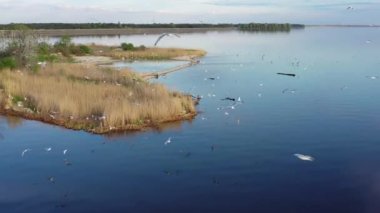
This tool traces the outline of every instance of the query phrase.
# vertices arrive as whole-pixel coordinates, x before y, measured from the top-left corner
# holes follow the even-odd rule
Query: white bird
[[[66,154],[68,150],[66,149],[64,150],[63,151],[63,155],[67,155]]]
[[[164,33],[160,35],[156,41],[154,45],[155,46],[157,46],[158,42],[163,38],[166,36],[172,37],[170,36],[175,36],[179,38],[181,37],[177,34],[169,33]]]
[[[314,158],[311,156],[300,154],[294,154],[294,156],[301,160],[306,161],[314,161]]]
[[[367,78],[372,80],[376,80],[380,77],[376,76],[366,76]]]
[[[26,152],[31,151],[31,149],[27,149],[23,150],[23,151],[21,155],[23,158]]]
[[[45,147],[45,151],[49,152],[53,149],[51,147],[47,147],[46,149]]]
[[[171,143],[171,137],[170,137],[165,141],[164,145],[167,145]]]

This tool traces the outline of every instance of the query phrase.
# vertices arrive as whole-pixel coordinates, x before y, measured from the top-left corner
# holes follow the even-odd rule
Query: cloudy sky
[[[380,24],[380,0],[269,0],[107,0],[0,0],[0,23],[22,22],[26,23],[41,22],[68,22],[72,23],[83,22],[113,22],[134,23],[227,23],[258,22],[286,22],[308,24]],[[352,7],[352,10],[347,10],[348,7]]]

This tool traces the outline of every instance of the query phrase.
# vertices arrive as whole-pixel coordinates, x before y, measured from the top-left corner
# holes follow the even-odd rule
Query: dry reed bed
[[[190,49],[168,48],[147,48],[143,50],[123,51],[122,49],[115,47],[92,45],[91,47],[94,51],[94,55],[101,56],[105,56],[110,57],[115,59],[130,60],[167,60],[179,57],[183,57],[186,56],[190,58],[195,57],[201,57],[207,54],[202,50]]]
[[[156,125],[162,122],[178,120],[193,117],[196,113],[193,99],[190,96],[170,91],[163,85],[146,82],[134,73],[127,70],[121,72],[109,69],[100,68],[93,65],[67,64],[54,64],[46,67],[37,74],[31,74],[26,72],[5,70],[0,71],[0,110],[3,114],[7,113],[64,126],[68,128],[85,130],[96,133],[106,133],[111,131],[134,130]]]

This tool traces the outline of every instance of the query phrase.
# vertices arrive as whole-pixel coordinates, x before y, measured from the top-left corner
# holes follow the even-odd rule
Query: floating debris
[[[235,98],[227,97],[220,100],[225,101],[227,100],[228,101],[236,101],[236,99]]]
[[[283,75],[287,76],[296,77],[296,74],[290,73],[276,73],[279,75]]]
[[[314,158],[311,156],[300,154],[294,154],[294,156],[303,161],[314,161]]]
[[[49,147],[45,148],[46,153],[47,152],[49,152],[53,149],[50,147]]]
[[[68,150],[66,149],[64,150],[63,151],[63,155],[67,155],[66,154]]]
[[[285,89],[281,92],[284,94],[284,93],[288,93],[295,94],[297,90],[296,89],[292,89],[289,88]]]

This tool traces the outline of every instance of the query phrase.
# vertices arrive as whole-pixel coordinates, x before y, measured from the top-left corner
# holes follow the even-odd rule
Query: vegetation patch
[[[77,45],[73,43],[70,37],[63,37],[53,45],[40,41],[37,36],[26,29],[22,28],[0,35],[0,114],[13,115],[58,125],[73,129],[83,130],[95,133],[106,133],[115,131],[138,130],[148,127],[153,127],[164,122],[188,119],[196,115],[195,105],[197,101],[190,95],[171,91],[163,85],[146,81],[140,75],[129,70],[116,70],[86,63],[72,63],[74,56],[88,55],[95,56],[110,56],[114,58],[144,59],[172,58],[177,56],[196,55],[204,55],[204,51],[191,50],[148,48],[129,45],[127,51],[119,47],[114,47]]]

